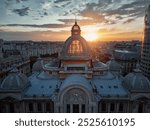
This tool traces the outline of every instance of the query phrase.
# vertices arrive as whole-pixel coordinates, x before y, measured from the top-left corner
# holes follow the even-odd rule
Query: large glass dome
[[[73,40],[71,44],[69,45],[68,52],[70,54],[81,54],[83,52],[83,48],[82,45],[79,40]]]
[[[91,59],[91,50],[87,42],[86,41],[80,34],[81,31],[79,26],[76,21],[72,28],[71,33],[72,34],[66,41],[64,45],[61,53],[61,57],[59,58],[64,59],[74,59],[87,60]]]

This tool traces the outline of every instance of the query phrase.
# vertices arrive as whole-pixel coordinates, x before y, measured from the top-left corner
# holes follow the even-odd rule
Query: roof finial
[[[142,72],[140,69],[140,61],[138,60],[136,64],[136,68],[132,71],[140,73]]]
[[[76,17],[77,17],[75,13],[75,23],[76,25],[77,23],[77,18]]]
[[[16,64],[13,64],[9,73],[16,73],[20,71],[18,70]]]
[[[113,53],[110,59],[112,60],[115,60]]]

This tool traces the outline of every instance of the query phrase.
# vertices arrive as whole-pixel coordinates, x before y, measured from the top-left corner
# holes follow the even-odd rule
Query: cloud
[[[105,9],[110,5],[112,4],[116,4],[116,0],[99,0],[99,3],[98,1],[97,7],[98,7],[102,9],[102,8]],[[121,2],[117,0],[118,4],[119,3]]]
[[[44,12],[44,15],[47,16],[49,14],[46,12]]]
[[[17,26],[27,27],[40,28],[60,28],[67,27],[67,25],[63,24],[44,24],[40,25],[34,24],[7,24],[3,25],[0,25],[0,27],[19,27]]]
[[[92,19],[77,19],[78,24],[81,26],[85,26],[94,24]],[[75,19],[58,19],[58,21],[62,22],[69,27],[73,25],[75,21]]]
[[[150,0],[83,0],[85,1],[77,0],[76,1],[70,0],[43,0],[31,1],[33,2],[26,0],[5,0],[6,2],[6,6],[9,2],[10,6],[5,8],[7,9],[6,10],[11,10],[11,16],[7,14],[5,15],[6,17],[2,16],[5,25],[0,25],[1,26],[0,30],[4,28],[8,29],[7,26],[12,27],[15,31],[15,27],[20,26],[24,27],[31,27],[28,29],[33,30],[48,30],[47,28],[57,28],[55,29],[49,29],[49,30],[53,30],[66,29],[65,27],[69,27],[73,25],[74,23],[74,14],[78,15],[77,16],[79,26],[88,26],[92,25],[92,27],[97,27],[95,28],[99,29],[104,26],[104,27],[109,28],[113,27],[118,29],[119,28],[125,28],[129,25],[128,24],[133,22],[134,20],[138,23],[144,15],[145,10],[148,5],[150,4]],[[24,16],[29,15],[29,19],[21,20],[17,21],[17,16],[12,14],[13,13],[14,13],[20,16]],[[132,31],[138,30],[139,28],[143,28],[142,24],[141,23],[138,29],[137,25],[133,25],[130,30],[135,29]],[[51,17],[51,22],[55,22],[56,21],[61,24],[45,24],[46,20],[48,22]],[[8,23],[20,23],[18,24],[6,24]],[[15,20],[10,21],[13,16]],[[21,29],[18,27],[16,30],[17,30]],[[49,18],[48,15],[52,15]],[[29,1],[27,2],[22,2],[24,1]],[[37,25],[40,23],[42,25]],[[111,26],[110,24],[115,24]],[[38,29],[40,28],[45,28],[43,29]],[[40,18],[43,17],[45,18]],[[37,20],[39,21],[34,21]]]
[[[125,4],[121,7],[119,8],[122,9],[135,8],[140,8],[138,7],[142,8],[148,6],[150,4],[150,0],[134,0],[133,2]]]
[[[64,41],[67,37],[68,35],[69,37],[70,32],[62,31],[58,32],[50,31],[34,31],[30,32],[0,32],[0,38],[4,39],[5,40],[21,40],[21,41],[25,40],[29,40],[42,41]],[[59,40],[58,38],[59,35]]]
[[[0,32],[0,38],[4,39],[5,40],[29,40],[42,41],[40,40],[45,41],[57,41],[55,40],[63,41],[68,38],[68,37],[70,34],[70,32],[66,31],[55,32],[53,31],[33,31],[31,32]],[[133,40],[133,39],[137,40],[137,39],[141,40],[142,34],[141,32],[136,32],[138,31],[134,32],[135,31],[129,32],[124,32],[120,33],[114,32],[109,32],[114,30],[105,30],[109,33],[102,34],[104,33],[101,33],[102,37],[101,41],[102,40],[106,41],[115,40],[121,40],[119,41],[126,40]],[[58,38],[59,35],[59,40]]]
[[[25,8],[18,9],[14,9],[11,11],[19,15],[20,16],[24,16],[28,15],[30,8],[28,7],[23,7]]]
[[[93,20],[93,23],[98,23],[111,24],[115,24],[122,21],[126,21],[123,23],[129,23],[131,22],[137,18],[142,17],[144,16],[145,8],[150,4],[150,0],[134,0],[130,1],[124,0],[125,1],[117,0],[99,0],[96,4],[96,2],[87,3],[85,4],[85,8],[81,10],[78,10],[78,15],[83,17],[90,18]],[[130,20],[125,20],[128,18]],[[68,14],[63,14],[66,15]]]
[[[144,16],[145,8],[150,4],[150,0],[135,0],[132,2],[124,4],[120,7],[117,9],[111,9],[106,11],[107,15],[117,15],[115,14],[120,15],[128,15],[130,17],[140,17]]]
[[[81,11],[79,11],[79,14],[84,17],[91,18],[93,21],[93,23],[102,23],[105,22],[103,23],[107,22],[108,22],[108,21],[102,13],[98,10],[93,7],[96,7],[96,4],[94,3],[90,4],[88,4],[87,3],[86,8]]]
[[[56,3],[61,3],[59,2],[63,3],[61,2],[67,2],[71,0],[57,0],[53,2]]]
[[[19,3],[23,1],[29,1],[27,0],[16,0],[16,3]]]
[[[4,30],[2,29],[0,29],[0,32],[4,32]]]
[[[7,5],[9,5],[13,3],[14,4],[18,4],[22,2],[28,1],[30,0],[6,0],[5,3]]]
[[[54,5],[50,2],[46,2],[42,4],[42,9],[45,10],[51,9],[53,6]]]
[[[120,20],[124,18],[125,17],[120,16],[122,15],[118,15],[114,18]]]
[[[136,19],[134,18],[130,18],[132,19],[129,19],[122,23],[126,24],[129,23],[130,23]]]

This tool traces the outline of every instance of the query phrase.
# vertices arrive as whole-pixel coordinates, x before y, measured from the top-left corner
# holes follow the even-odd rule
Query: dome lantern
[[[77,21],[75,21],[75,23],[72,28],[71,32],[72,36],[75,35],[80,35],[81,33],[81,31],[79,25],[78,26]]]

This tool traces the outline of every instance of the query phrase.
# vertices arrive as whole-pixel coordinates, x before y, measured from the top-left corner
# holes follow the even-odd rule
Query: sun
[[[96,41],[98,37],[96,34],[92,33],[88,33],[84,35],[84,38],[88,41]]]
[[[96,32],[87,32],[82,36],[88,41],[94,41],[98,40],[98,36]]]

